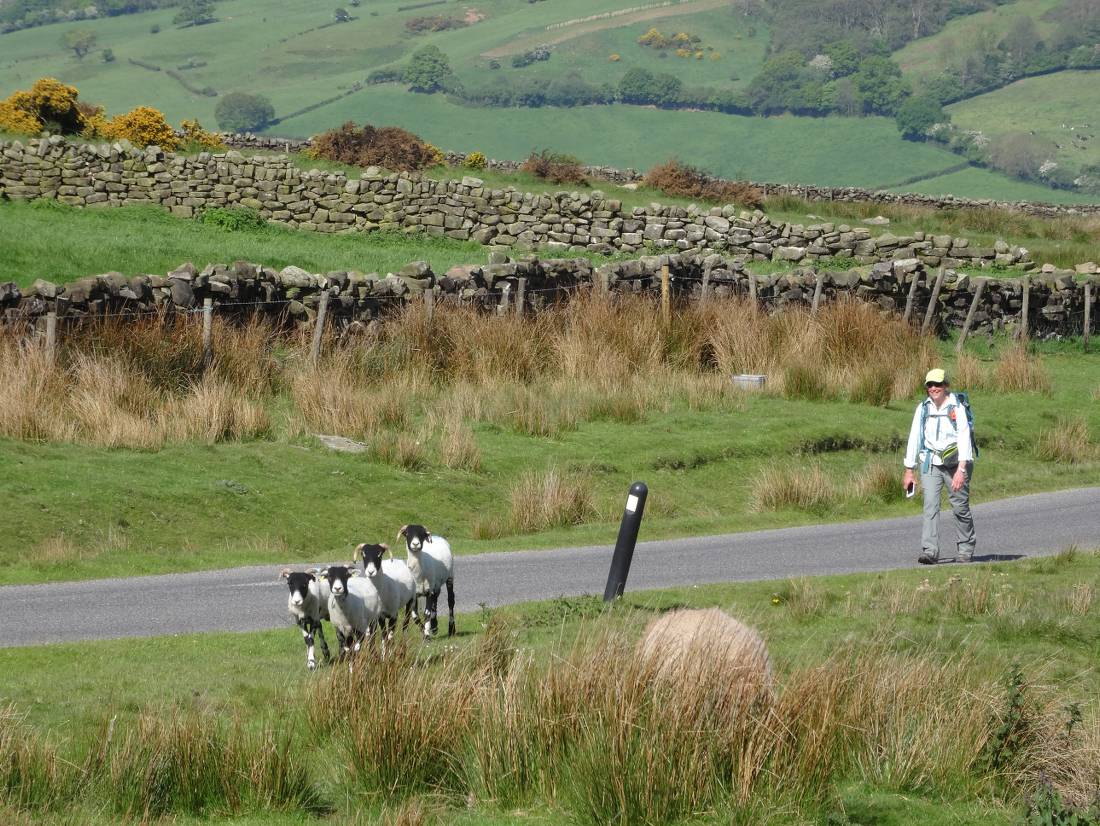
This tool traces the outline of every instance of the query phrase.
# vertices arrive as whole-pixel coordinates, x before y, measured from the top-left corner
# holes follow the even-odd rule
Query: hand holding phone
[[[912,498],[915,494],[915,482],[910,482],[906,488],[906,498]]]

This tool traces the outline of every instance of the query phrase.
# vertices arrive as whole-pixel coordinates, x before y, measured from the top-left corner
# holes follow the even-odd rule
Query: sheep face
[[[422,550],[425,542],[430,541],[431,537],[431,533],[422,525],[411,524],[403,527],[398,537],[404,537],[409,551],[416,553]]]
[[[382,574],[382,561],[384,553],[388,550],[388,546],[384,544],[369,544],[365,543],[358,546],[357,551],[357,556],[361,556],[363,563],[363,569],[366,576],[372,579]]]
[[[290,596],[290,603],[294,606],[299,606],[303,605],[308,597],[310,584],[315,580],[315,576],[311,573],[299,572],[284,572],[283,577],[287,580]]]
[[[348,590],[348,581],[353,575],[347,566],[330,566],[327,570],[326,574],[330,583],[332,596],[338,599],[346,597]]]

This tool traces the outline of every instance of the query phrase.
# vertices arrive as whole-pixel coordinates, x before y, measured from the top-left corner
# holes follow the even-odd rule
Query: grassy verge
[[[458,638],[424,644],[413,638],[386,662],[366,661],[352,678],[340,667],[306,674],[298,631],[198,635],[0,650],[6,743],[15,757],[1,769],[0,799],[12,822],[103,822],[165,816],[196,823],[232,816],[264,821],[542,823],[568,818],[578,823],[911,823],[915,811],[928,823],[1018,823],[1034,794],[1048,784],[1066,806],[1088,804],[1098,772],[1098,681],[1094,661],[1100,557],[1068,550],[1057,556],[1006,563],[797,580],[716,585],[629,594],[609,613],[595,597],[564,598],[460,617]],[[661,612],[683,606],[720,608],[760,630],[770,652],[776,689],[746,706],[729,692],[731,674],[716,660],[697,663],[690,680],[659,678],[632,651],[642,627]]]
[[[309,365],[305,340],[216,324],[216,365],[204,371],[198,328],[180,324],[169,334],[157,327],[107,327],[66,339],[56,365],[47,365],[36,351],[1,342],[0,456],[10,471],[0,478],[0,581],[8,583],[187,570],[345,555],[357,542],[390,537],[401,524],[424,521],[464,552],[606,542],[620,514],[621,497],[631,482],[643,477],[652,490],[645,535],[656,538],[910,513],[896,483],[917,391],[928,364],[944,359],[975,402],[983,451],[975,501],[1099,482],[1100,372],[1093,357],[1066,345],[1048,345],[1044,356],[980,340],[958,361],[936,354],[935,344],[865,305],[835,305],[815,318],[796,312],[768,318],[733,300],[684,309],[664,331],[655,304],[639,298],[612,305],[580,301],[523,322],[462,311],[438,312],[430,328],[415,306],[375,339],[328,342],[319,366]],[[746,395],[734,390],[727,376],[744,371],[768,375],[768,391]],[[337,453],[324,446],[313,434],[341,434],[365,445],[362,454]],[[818,486],[807,470],[839,479],[837,486]],[[536,514],[527,506],[533,496],[547,505]]]

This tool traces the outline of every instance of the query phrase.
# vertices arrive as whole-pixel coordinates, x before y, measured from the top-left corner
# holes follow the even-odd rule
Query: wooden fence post
[[[939,267],[937,275],[921,329],[921,335],[926,334],[931,323],[935,310],[939,295],[945,275],[945,268]]]
[[[500,299],[497,310],[498,315],[507,315],[510,301],[511,287],[510,282],[505,282],[502,287]]]
[[[710,283],[711,269],[708,265],[704,271],[700,296],[700,305],[706,304],[709,299],[711,287]]]
[[[1091,309],[1092,297],[1091,282],[1084,283],[1084,308],[1083,331],[1083,351],[1088,353],[1089,347],[1089,343],[1091,320]]]
[[[908,294],[905,308],[903,316],[903,322],[908,323],[912,315],[912,311],[914,304],[917,287],[920,281],[921,271],[914,271],[912,280]]]
[[[1022,299],[1020,323],[1017,332],[1017,337],[1021,340],[1026,340],[1028,335],[1029,305],[1030,301],[1030,277],[1026,276],[1023,278],[1022,293]]]
[[[978,279],[976,285],[974,295],[958,341],[956,347],[956,352],[961,352],[976,313],[979,303],[986,281],[985,279]]]
[[[662,324],[666,329],[670,324],[671,317],[670,304],[670,277],[668,264],[662,266],[661,273],[661,312]]]
[[[49,311],[46,317],[46,340],[45,345],[47,358],[51,364],[54,360],[56,355],[57,311]]]
[[[821,271],[816,274],[814,294],[811,309],[811,315],[816,315],[818,311],[821,299],[823,289],[824,275]]]
[[[203,329],[202,333],[204,360],[204,365],[208,367],[213,361],[212,319],[213,311],[213,305],[212,298],[206,297],[203,303]]]
[[[758,308],[758,295],[757,284],[755,275],[751,273],[747,273],[750,300],[754,309]]]
[[[314,328],[311,347],[310,359],[311,363],[316,364],[319,355],[329,300],[329,291],[327,288],[322,291]]]
[[[424,292],[426,321],[431,324],[434,315],[435,295],[434,288],[430,288]]]
[[[526,278],[519,278],[518,281],[517,293],[515,305],[515,312],[518,317],[522,318],[525,310]]]

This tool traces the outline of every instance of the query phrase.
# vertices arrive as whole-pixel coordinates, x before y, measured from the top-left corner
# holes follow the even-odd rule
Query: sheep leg
[[[446,582],[448,602],[449,619],[448,624],[448,636],[453,636],[456,632],[456,628],[454,614],[455,598],[454,593],[453,578],[448,578]]]
[[[301,617],[298,622],[307,650],[307,668],[311,671],[316,669],[316,665],[314,645],[314,639],[312,631],[312,624],[307,620]]]
[[[324,658],[326,663],[331,662],[331,656],[329,648],[323,632],[322,622],[318,621],[315,624],[315,629],[320,642]]]
[[[430,599],[430,608],[428,614],[428,624],[430,627],[430,636],[435,636],[438,630],[438,602],[440,591],[431,592]]]
[[[416,596],[405,605],[405,612],[402,627],[402,632],[407,631],[409,623],[411,618],[416,616],[416,610],[415,606],[416,600]],[[417,624],[419,624],[418,617],[417,619]]]

